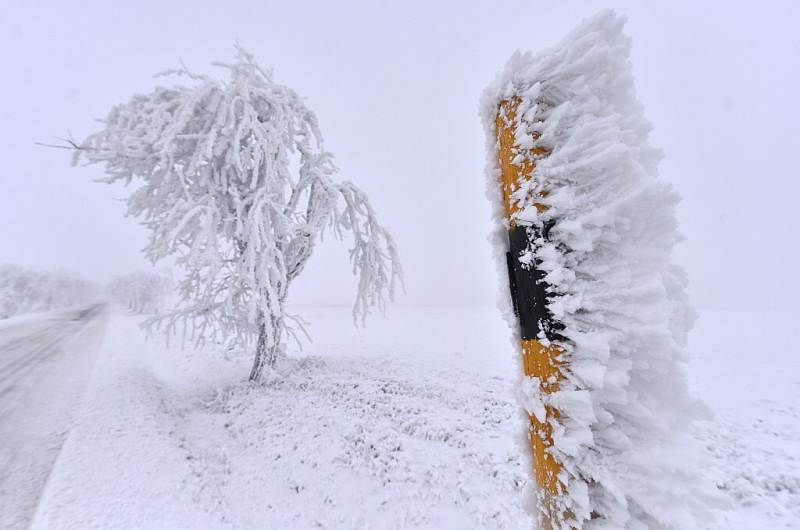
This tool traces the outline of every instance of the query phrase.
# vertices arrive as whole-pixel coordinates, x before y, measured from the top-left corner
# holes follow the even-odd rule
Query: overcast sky
[[[800,297],[798,195],[800,136],[800,2],[739,2],[453,1],[353,2],[107,1],[60,2],[4,0],[0,5],[0,156],[0,261],[72,269],[103,282],[114,274],[148,266],[140,254],[146,232],[124,213],[125,190],[94,183],[101,168],[71,168],[67,152],[33,145],[70,131],[79,139],[98,128],[93,119],[104,117],[112,105],[155,86],[151,74],[184,61],[191,70],[214,73],[209,61],[230,59],[236,39],[276,74],[276,79],[295,88],[317,113],[328,149],[335,154],[343,178],[353,180],[369,193],[384,222],[394,230],[405,266],[407,287],[402,303],[443,304],[492,303],[498,286],[488,244],[489,206],[485,194],[483,133],[477,114],[478,96],[515,49],[538,50],[556,43],[585,17],[608,6],[628,16],[627,33],[633,37],[633,62],[639,96],[655,129],[651,140],[667,152],[659,174],[683,194],[679,215],[685,239],[675,257],[690,270],[692,300],[700,307],[793,308]],[[347,263],[346,245],[327,239],[294,289],[295,303],[351,303],[355,284]]]

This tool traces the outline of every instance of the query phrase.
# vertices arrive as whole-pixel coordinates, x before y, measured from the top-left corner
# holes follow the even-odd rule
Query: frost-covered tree
[[[0,318],[7,318],[33,309],[40,296],[40,279],[33,271],[14,264],[0,265]]]
[[[140,314],[156,313],[163,308],[173,287],[173,283],[169,274],[163,272],[159,273],[140,271],[136,271],[124,275],[116,276],[110,281],[106,289],[111,298],[135,313]]]
[[[241,346],[256,345],[250,379],[257,380],[265,367],[274,365],[284,337],[302,328],[302,321],[285,310],[290,285],[301,272],[327,227],[340,238],[348,231],[355,241],[349,255],[359,280],[353,313],[362,322],[372,307],[382,308],[392,296],[401,274],[395,242],[378,220],[364,192],[350,182],[334,182],[336,169],[331,154],[324,149],[316,117],[294,90],[275,82],[272,73],[261,68],[248,53],[237,47],[236,61],[232,64],[214,63],[231,73],[228,80],[218,80],[181,69],[164,72],[189,80],[190,86],[159,87],[113,108],[100,131],[71,146],[76,149],[73,162],[103,163],[107,175],[100,181],[138,185],[127,199],[128,214],[140,218],[151,234],[144,253],[153,262],[172,255],[185,273],[178,283],[179,302],[174,309],[147,321],[150,326],[162,325],[168,333],[178,330],[198,346],[209,340]]]
[[[543,313],[556,324],[548,328],[541,324],[540,340],[547,345],[551,339],[560,347],[557,365],[560,376],[544,380],[531,376],[521,377],[519,389],[527,436],[534,436],[529,416],[548,426],[554,443],[546,449],[559,465],[556,519],[547,524],[558,529],[696,529],[708,527],[714,501],[713,488],[701,472],[701,452],[688,433],[703,409],[690,397],[686,378],[687,334],[694,318],[686,292],[687,276],[670,258],[678,236],[675,209],[678,197],[669,184],[656,178],[661,151],[649,145],[650,126],[636,97],[630,60],[630,40],[623,32],[624,19],[606,11],[586,21],[556,47],[539,54],[515,54],[481,99],[481,112],[488,139],[488,192],[495,200],[495,254],[503,278],[507,271],[508,227],[498,155],[497,122],[514,131],[514,165],[533,174],[511,193],[513,222],[526,230],[527,247],[508,259],[518,259],[522,268],[536,267],[548,296]],[[518,325],[509,299],[506,313],[515,330]],[[514,113],[504,113],[502,104],[514,101]]]

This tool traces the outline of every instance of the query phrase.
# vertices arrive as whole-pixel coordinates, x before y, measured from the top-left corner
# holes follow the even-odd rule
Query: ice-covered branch
[[[377,307],[382,312],[387,301],[393,298],[398,281],[402,282],[402,271],[395,243],[389,232],[378,223],[376,216],[365,194],[349,181],[335,186],[343,197],[345,206],[337,215],[335,229],[340,234],[344,230],[351,232],[354,242],[350,255],[353,271],[358,277],[358,289],[353,309],[353,318],[363,323],[371,307]]]

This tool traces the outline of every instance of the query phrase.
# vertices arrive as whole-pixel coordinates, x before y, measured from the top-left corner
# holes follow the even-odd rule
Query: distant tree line
[[[157,273],[141,271],[136,271],[131,273],[114,277],[108,285],[106,291],[109,297],[114,301],[126,307],[131,311],[138,314],[151,314],[158,313],[164,307],[170,296],[174,291],[173,281],[170,274],[166,272]]]
[[[157,314],[165,305],[174,291],[174,284],[170,273],[166,271],[152,272],[138,271],[116,276],[104,287],[86,279],[75,273],[62,270],[44,270],[13,264],[0,264],[0,319],[6,319],[20,314],[83,306],[98,300],[108,300],[123,306],[137,314]]]
[[[0,269],[0,320],[20,314],[76,306],[88,303],[99,296],[100,290],[94,283],[72,272],[61,270],[41,270],[13,264],[1,264]]]

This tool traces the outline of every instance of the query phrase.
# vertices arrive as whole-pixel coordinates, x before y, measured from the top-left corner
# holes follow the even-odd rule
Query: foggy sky
[[[317,114],[328,150],[334,152],[342,179],[351,179],[368,192],[377,210],[396,237],[406,273],[407,294],[398,298],[401,303],[434,304],[493,303],[498,281],[487,239],[490,217],[484,177],[484,136],[477,113],[479,95],[515,49],[538,50],[555,44],[584,18],[608,6],[628,16],[627,33],[633,38],[633,63],[638,93],[655,128],[651,141],[666,150],[659,177],[672,183],[684,198],[678,214],[685,237],[675,256],[689,270],[693,303],[704,308],[789,308],[800,296],[797,205],[800,140],[800,10],[796,2],[606,2],[311,2],[109,1],[59,2],[4,0],[0,6],[0,157],[0,262],[68,268],[103,282],[113,275],[149,266],[140,253],[147,235],[134,219],[123,217],[125,190],[94,183],[102,168],[71,168],[68,152],[34,145],[70,131],[79,139],[96,130],[112,105],[167,81],[151,75],[184,61],[191,70],[225,76],[209,62],[231,59],[236,39],[281,81],[297,90]],[[347,262],[347,245],[327,238],[290,294],[295,303],[348,304],[356,287]]]

